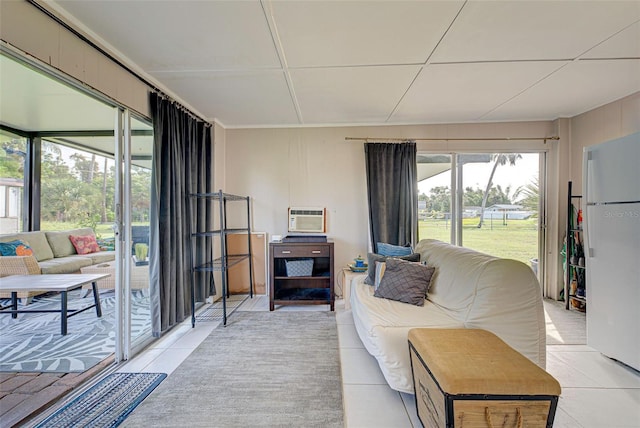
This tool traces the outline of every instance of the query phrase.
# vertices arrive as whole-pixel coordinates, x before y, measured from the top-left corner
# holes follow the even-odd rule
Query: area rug
[[[153,421],[153,427],[343,427],[343,405],[337,329],[334,312],[237,312],[230,318],[226,327],[218,326],[191,354],[122,424],[126,427],[148,426]]]
[[[119,426],[122,422],[147,395],[167,377],[166,373],[114,373],[109,375],[38,424],[35,428],[82,427],[106,428]]]
[[[101,293],[102,318],[98,318],[94,310],[89,310],[72,317],[68,321],[68,333],[65,337],[60,334],[60,313],[51,313],[19,314],[15,320],[8,313],[0,317],[0,372],[60,372],[65,373],[84,372],[112,354],[115,349],[115,294],[111,292]],[[149,298],[139,291],[132,293],[132,333],[134,337],[151,332],[150,319]],[[56,293],[35,296],[29,307],[43,309],[60,309],[60,295]],[[93,304],[92,294],[82,299],[80,289],[69,293],[69,308],[81,308]],[[3,300],[1,304],[7,304],[8,300]]]

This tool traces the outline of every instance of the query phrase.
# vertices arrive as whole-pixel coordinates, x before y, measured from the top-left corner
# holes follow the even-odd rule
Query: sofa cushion
[[[20,240],[28,244],[34,252],[37,261],[40,261],[52,259],[54,255],[45,235],[45,232],[39,231],[35,231],[31,232],[22,232],[13,234],[1,235],[0,238],[0,242],[7,242],[16,240]]]
[[[99,251],[101,252],[91,253],[82,256],[86,258],[90,258],[93,264],[98,264],[108,262],[115,260],[115,251]]]
[[[424,302],[435,268],[420,264],[392,258],[386,260],[386,266],[385,271],[379,286],[375,291],[374,296],[411,304],[419,306],[423,306]]]
[[[0,242],[0,256],[33,256],[33,251],[29,245],[23,241],[19,240],[4,242]]]
[[[59,274],[78,273],[82,267],[89,266],[93,264],[90,257],[74,255],[72,256],[62,257],[40,262],[40,266],[42,274]]]
[[[54,257],[64,257],[76,254],[77,253],[69,237],[71,235],[94,235],[92,228],[83,228],[81,229],[77,229],[62,231],[51,231],[45,232],[46,238],[53,252]]]
[[[368,265],[367,276],[364,281],[367,285],[374,285],[375,281],[375,268],[376,262],[384,262],[387,260],[387,256],[382,255],[373,253],[368,253]],[[420,254],[415,253],[405,256],[399,256],[395,258],[397,258],[413,262],[420,262]]]

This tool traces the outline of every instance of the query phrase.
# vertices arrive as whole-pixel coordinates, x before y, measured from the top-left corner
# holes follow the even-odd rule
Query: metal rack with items
[[[584,243],[580,205],[582,196],[572,194],[572,182],[569,180],[568,185],[566,243],[565,282],[564,288],[565,302],[565,306],[567,310],[574,309],[581,311],[586,311],[586,271],[584,249]],[[573,201],[577,201],[577,209]]]

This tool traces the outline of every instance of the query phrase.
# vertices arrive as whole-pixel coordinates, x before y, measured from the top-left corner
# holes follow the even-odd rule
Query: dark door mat
[[[167,374],[163,373],[114,373],[109,375],[38,424],[35,428],[72,427],[118,427],[134,409],[148,395],[166,378]]]

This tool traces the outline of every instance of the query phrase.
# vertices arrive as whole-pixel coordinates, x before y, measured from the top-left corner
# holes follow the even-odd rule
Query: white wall
[[[321,206],[327,208],[327,235],[335,241],[336,269],[359,254],[367,254],[367,223],[366,192],[363,147],[361,142],[345,142],[343,128],[298,128],[284,129],[227,130],[225,168],[226,192],[252,196],[253,206],[253,229],[283,236],[287,233],[287,209],[291,206]]]
[[[640,131],[640,92],[631,95],[575,117],[571,119],[571,152],[569,168],[571,172],[570,178],[573,182],[574,188],[580,191],[582,184],[582,154],[585,147],[619,138]]]

